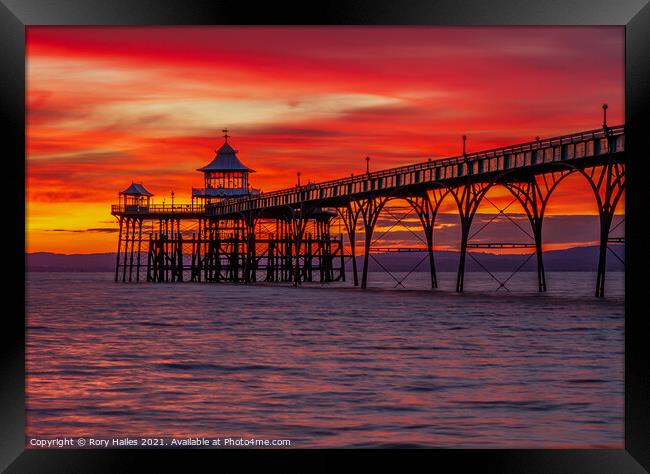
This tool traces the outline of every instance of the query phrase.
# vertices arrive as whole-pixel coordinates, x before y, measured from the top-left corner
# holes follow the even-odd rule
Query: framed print
[[[366,462],[445,462],[502,472],[648,472],[648,349],[644,341],[643,184],[647,153],[643,147],[647,123],[649,6],[644,1],[517,4],[510,1],[415,2],[401,7],[388,2],[300,7],[269,5],[256,8],[229,2],[51,2],[2,0],[2,107],[9,192],[24,197],[24,203],[8,202],[10,243],[5,254],[12,309],[4,319],[2,466],[8,472],[139,470],[209,459],[249,464],[298,462],[302,470],[343,465],[335,453]]]

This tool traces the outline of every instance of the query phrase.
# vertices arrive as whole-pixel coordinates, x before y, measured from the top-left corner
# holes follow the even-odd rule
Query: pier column
[[[149,238],[149,246],[147,254],[147,271],[146,269],[147,274],[146,281],[148,282],[153,281],[152,274],[153,265],[155,261],[154,258],[154,246],[153,235],[154,234],[150,233]]]
[[[245,241],[246,249],[244,254],[243,269],[243,278],[246,284],[248,283],[256,281],[256,270],[255,266],[256,260],[255,250],[256,244],[255,228],[257,221],[257,216],[253,212],[249,212],[242,216],[242,229],[245,234]]]
[[[574,169],[570,168],[565,170],[551,172],[540,176],[531,176],[524,180],[512,182],[505,182],[504,185],[517,200],[523,209],[531,224],[532,234],[535,244],[537,271],[538,291],[543,293],[547,291],[543,258],[543,247],[542,228],[545,211],[551,195],[563,179],[573,173]]]
[[[120,256],[122,237],[123,224],[124,218],[120,216],[119,221],[118,242],[116,258],[115,277],[115,282],[118,282],[119,268]]]
[[[122,269],[122,282],[126,281],[127,258],[129,243],[129,234],[131,219],[126,218],[126,228],[124,241],[125,243],[124,255]]]
[[[324,274],[326,282],[334,281],[334,255],[332,251],[331,226],[331,218],[327,217],[322,222],[321,240],[323,244],[325,269]]]
[[[389,199],[388,197],[381,197],[377,198],[372,196],[367,199],[358,203],[364,226],[364,235],[365,239],[364,246],[364,260],[362,273],[361,288],[364,289],[367,287],[367,279],[369,258],[372,241],[372,235],[378,218],[384,206]]]
[[[465,184],[452,190],[451,193],[455,200],[458,206],[461,228],[461,236],[459,262],[457,275],[456,292],[464,292],[464,279],[467,247],[472,221],[475,214],[481,201],[487,192],[491,187],[493,183],[476,182],[469,178]]]
[[[610,158],[603,166],[580,170],[591,186],[595,196],[599,212],[600,235],[599,254],[595,294],[596,297],[604,297],[605,291],[606,260],[609,236],[612,220],[618,203],[625,189],[625,164],[616,162]]]
[[[138,235],[138,243],[137,258],[137,262],[136,281],[139,282],[140,280],[141,255],[142,239],[142,230],[143,220],[139,218],[138,222],[139,226]]]
[[[177,269],[177,276],[176,281],[183,282],[184,278],[183,273],[184,269],[183,260],[183,242],[182,233],[180,230],[180,220],[178,224],[176,255]]]
[[[226,276],[222,278],[221,255],[228,251],[229,239],[230,243],[234,242],[234,237],[222,239],[221,221],[215,220],[210,220],[209,223],[210,229],[209,236],[210,240],[209,244],[209,264],[207,281],[214,281],[218,282],[229,279],[230,263],[226,271]],[[225,256],[229,262],[232,257],[226,253]],[[222,248],[225,244],[225,251],[222,253]]]
[[[433,244],[435,220],[442,201],[449,194],[450,190],[445,187],[438,187],[433,189],[425,191],[421,194],[406,199],[415,211],[421,223],[425,237],[430,267],[431,288],[434,289],[438,287],[437,277],[433,249]]]
[[[300,267],[300,257],[301,253],[303,236],[309,220],[313,211],[313,208],[301,203],[300,208],[292,210],[290,223],[295,253],[293,280],[294,287],[300,284],[302,279],[302,271]]]
[[[541,218],[533,225],[533,234],[535,242],[536,261],[538,285],[538,292],[547,292],[547,286],[545,276],[545,272],[543,260],[542,233],[542,229],[543,217],[539,217]]]
[[[134,262],[133,263],[136,234],[136,229],[137,223],[139,219],[132,219],[132,223],[131,246],[129,264],[129,282],[132,282],[132,278]]]
[[[196,235],[193,231],[191,240],[192,244],[191,258],[190,269],[190,281],[195,281],[196,271],[196,246],[197,244],[196,239]]]
[[[356,231],[358,219],[360,212],[360,207],[356,201],[350,201],[343,210],[337,208],[337,212],[344,223],[344,224],[350,245],[350,253],[352,257],[352,269],[354,286],[359,286],[358,274],[356,256]]]

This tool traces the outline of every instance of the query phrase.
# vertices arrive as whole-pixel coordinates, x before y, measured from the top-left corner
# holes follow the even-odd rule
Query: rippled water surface
[[[622,274],[608,274],[608,296],[604,301],[593,298],[594,275],[578,273],[549,274],[550,293],[535,295],[533,274],[520,275],[508,285],[512,292],[494,291],[497,285],[485,274],[467,274],[466,295],[452,293],[454,274],[441,274],[442,289],[428,292],[426,273],[411,275],[405,284],[412,291],[388,291],[396,283],[387,274],[371,274],[371,289],[362,291],[339,285],[323,288],[316,284],[300,287],[199,284],[115,284],[108,273],[32,273],[27,275],[28,416],[27,437],[88,436],[216,437],[221,436],[290,439],[293,447],[371,447],[394,446],[454,447],[550,447],[623,446],[624,307]]]

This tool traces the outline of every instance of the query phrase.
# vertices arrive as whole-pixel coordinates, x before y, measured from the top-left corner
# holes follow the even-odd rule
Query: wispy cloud
[[[77,229],[44,229],[44,231],[49,232],[53,232],[76,233],[117,233],[118,229],[114,227],[109,228],[99,228]]]

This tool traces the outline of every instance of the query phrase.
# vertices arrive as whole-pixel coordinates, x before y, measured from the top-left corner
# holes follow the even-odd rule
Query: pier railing
[[[111,212],[114,214],[132,214],[136,215],[141,214],[153,214],[157,213],[172,214],[176,214],[180,215],[202,213],[206,210],[204,205],[178,204],[170,205],[162,204],[158,204],[146,206],[138,205],[114,205],[111,206]]]
[[[441,159],[431,159],[425,162],[371,172],[339,179],[293,187],[262,194],[258,196],[226,199],[218,203],[210,204],[205,208],[209,216],[218,216],[256,209],[294,204],[305,201],[333,198],[345,195],[349,196],[379,190],[429,182],[433,182],[465,176],[564,161],[624,151],[624,125],[619,125],[534,141]]]

